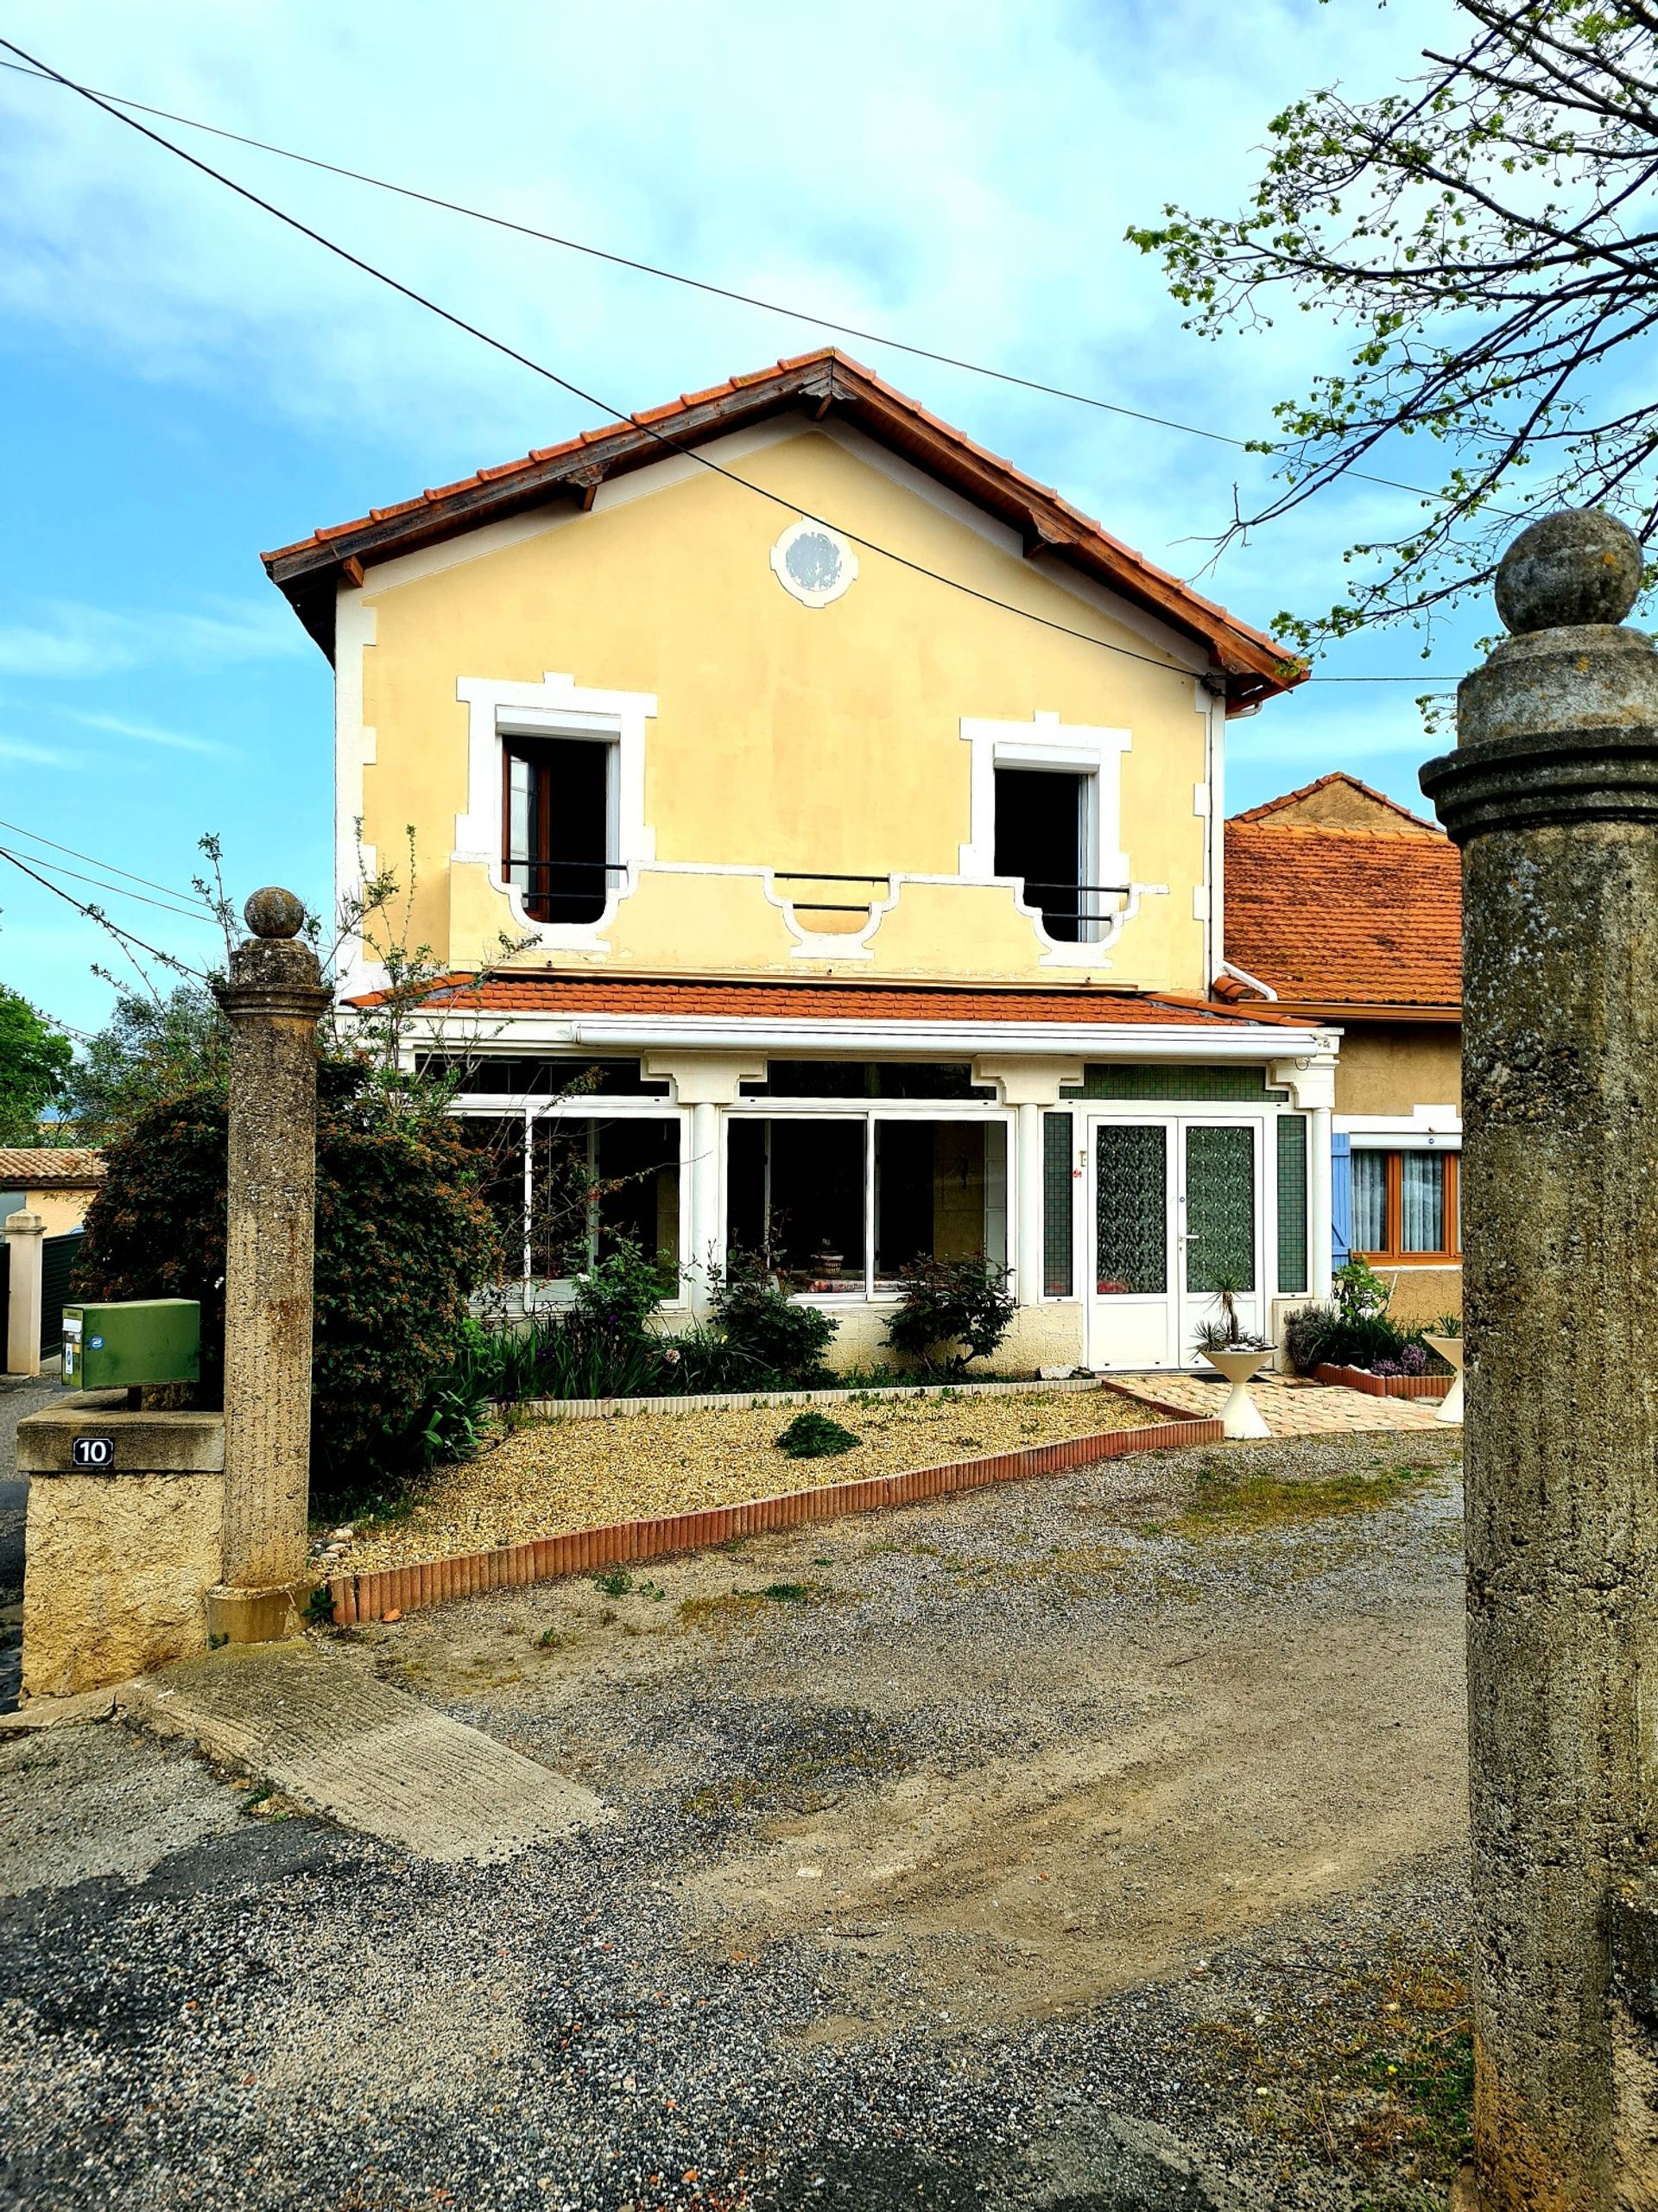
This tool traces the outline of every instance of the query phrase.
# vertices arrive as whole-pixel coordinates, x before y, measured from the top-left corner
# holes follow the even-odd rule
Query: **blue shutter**
[[[1352,1220],[1352,1197],[1351,1140],[1346,1133],[1334,1133],[1332,1138],[1331,1210],[1332,1214],[1332,1266],[1338,1270],[1350,1258]]]

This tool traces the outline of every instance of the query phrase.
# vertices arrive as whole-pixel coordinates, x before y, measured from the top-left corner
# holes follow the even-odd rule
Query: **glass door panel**
[[[1256,1290],[1255,1132],[1251,1127],[1193,1125],[1186,1132],[1187,1259],[1186,1288],[1190,1293],[1213,1294],[1224,1278],[1232,1290],[1251,1292]]]
[[[1097,1288],[1099,1296],[1165,1294],[1168,1288],[1168,1131],[1163,1125],[1101,1125],[1096,1132]]]

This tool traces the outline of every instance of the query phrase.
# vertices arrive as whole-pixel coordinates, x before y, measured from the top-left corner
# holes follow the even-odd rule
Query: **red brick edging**
[[[1220,1420],[1181,1415],[1150,1427],[1107,1431],[939,1467],[849,1481],[717,1508],[580,1530],[454,1557],[332,1577],[327,1581],[335,1626],[348,1626],[499,1588],[522,1587],[572,1574],[642,1562],[846,1514],[912,1504],[959,1491],[1063,1471],[1136,1451],[1218,1442],[1223,1438]]]
[[[1348,1388],[1375,1397],[1443,1399],[1447,1394],[1452,1379],[1450,1376],[1421,1375],[1381,1376],[1358,1367],[1319,1363],[1313,1369],[1315,1380],[1330,1385]]]

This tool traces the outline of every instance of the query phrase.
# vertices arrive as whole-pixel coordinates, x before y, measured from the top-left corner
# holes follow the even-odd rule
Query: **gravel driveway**
[[[299,1816],[274,1818],[193,1758],[109,1726],[0,1746],[0,2202],[50,2207],[566,2208],[1047,2207],[1049,2212],[1142,2212],[1160,2207],[1417,2208],[1444,2198],[1465,2090],[1461,1614],[1456,1440],[1434,1434],[1156,1454],[603,1578],[481,1599],[341,1638],[359,1662],[586,1783],[611,1811],[600,1828],[497,1867],[430,1867]]]

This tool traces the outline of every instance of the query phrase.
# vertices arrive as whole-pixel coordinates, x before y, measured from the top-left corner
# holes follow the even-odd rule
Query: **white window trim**
[[[1019,911],[1028,916],[1043,947],[1042,966],[1098,967],[1103,948],[1113,941],[1123,916],[1101,916],[1094,937],[1079,941],[1053,939],[1043,924],[1041,910],[1018,896],[1018,878],[998,877],[995,871],[995,776],[998,766],[1066,771],[1085,776],[1086,865],[1092,880],[1130,884],[1130,859],[1121,848],[1121,760],[1132,746],[1130,729],[1063,724],[1057,712],[1038,710],[1027,723],[961,718],[959,734],[971,748],[970,837],[959,848],[959,876],[965,881],[1008,886]]]
[[[1017,1233],[1016,1110],[987,1101],[873,1100],[864,1103],[844,1099],[744,1097],[722,1108],[721,1165],[724,1191],[729,1156],[725,1135],[734,1121],[805,1119],[854,1122],[866,1125],[864,1155],[864,1262],[863,1290],[794,1294],[794,1302],[832,1310],[866,1307],[889,1309],[902,1303],[902,1292],[886,1284],[877,1288],[875,1270],[875,1146],[872,1125],[881,1121],[959,1122],[997,1125],[1003,1128],[1003,1264],[1010,1277]],[[721,1217],[724,1239],[730,1243],[728,1201]]]
[[[645,724],[658,714],[656,694],[581,688],[571,675],[548,671],[538,685],[463,675],[455,690],[469,717],[467,809],[456,817],[452,864],[484,865],[493,886],[509,899],[516,935],[548,949],[609,951],[604,935],[622,900],[636,888],[638,868],[655,859],[655,833],[644,820]],[[605,906],[599,917],[587,923],[541,923],[527,915],[521,891],[506,881],[503,871],[502,739],[509,735],[576,738],[610,743],[615,747],[608,857],[622,869],[608,879]]]

